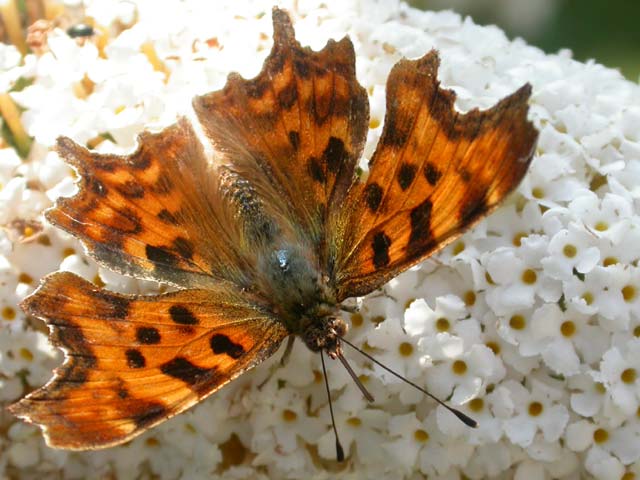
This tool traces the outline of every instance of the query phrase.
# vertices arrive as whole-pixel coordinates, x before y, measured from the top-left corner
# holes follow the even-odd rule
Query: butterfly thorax
[[[290,334],[300,336],[308,347],[315,352],[324,350],[332,357],[338,352],[338,337],[346,334],[347,326],[340,318],[333,290],[328,286],[329,281],[313,254],[315,249],[306,243],[311,241],[290,225],[286,219],[269,209],[251,181],[229,168],[223,167],[220,171],[220,180],[227,199],[232,203],[243,226],[243,237],[248,246],[243,251],[248,263],[257,265],[255,277],[250,280],[251,286],[271,304],[271,310],[285,326]]]
[[[272,310],[291,334],[300,336],[306,345],[314,352],[325,350],[332,358],[337,351],[339,337],[346,334],[347,326],[339,316],[339,309],[335,302],[333,294],[322,274],[305,252],[309,250],[281,239],[265,253],[260,263],[260,283],[264,292],[272,305]]]

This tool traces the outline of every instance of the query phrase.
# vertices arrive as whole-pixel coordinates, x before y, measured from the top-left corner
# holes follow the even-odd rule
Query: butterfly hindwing
[[[339,248],[336,281],[339,299],[365,294],[381,286],[394,276],[445,246],[494,209],[506,195],[517,186],[527,170],[537,138],[537,131],[527,119],[527,103],[531,89],[527,84],[486,111],[475,109],[463,114],[454,110],[455,92],[440,88],[437,76],[439,62],[436,52],[432,51],[418,60],[401,60],[391,71],[387,85],[387,108],[382,135],[370,163],[370,170],[366,182],[355,184],[343,210],[343,221],[349,228]]]
[[[46,385],[9,408],[13,413],[41,426],[50,446],[71,449],[101,448],[124,442],[156,424],[190,407],[273,353],[287,334],[287,330],[247,293],[225,284],[205,290],[186,290],[154,296],[127,296],[100,289],[70,272],[50,274],[36,292],[25,300],[23,309],[47,322],[51,331],[51,341],[65,350],[65,362]]]
[[[303,47],[296,41],[288,13],[275,8],[273,12],[274,46],[259,75],[248,81],[232,73],[222,90],[195,98],[194,107],[207,135],[230,168],[251,181],[271,209],[285,222],[292,222],[323,258],[327,254],[323,244],[329,211],[340,206],[353,179],[355,167],[363,149],[368,125],[368,105],[366,93],[355,78],[355,57],[352,43],[346,37],[337,43],[331,39],[319,53]]]
[[[59,199],[55,207],[45,212],[48,221],[81,239],[92,256],[109,268],[124,274],[170,283],[179,287],[208,285],[211,276],[232,279],[241,278],[241,263],[234,248],[236,235],[232,225],[223,224],[222,204],[218,196],[217,178],[206,159],[201,145],[188,121],[182,118],[178,123],[156,134],[145,132],[139,136],[137,151],[126,156],[93,153],[64,136],[58,140],[57,150],[63,159],[77,169],[80,178],[78,193],[72,197]]]

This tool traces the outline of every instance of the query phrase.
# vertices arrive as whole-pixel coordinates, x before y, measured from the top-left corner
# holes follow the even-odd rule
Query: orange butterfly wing
[[[155,296],[134,296],[117,294],[99,288],[74,274],[63,272],[49,275],[38,290],[23,302],[24,310],[46,321],[51,331],[51,341],[65,350],[65,362],[46,385],[10,407],[10,412],[42,427],[49,446],[70,449],[104,448],[127,441],[152,426],[185,410],[269,356],[276,350],[287,332],[253,296],[222,283],[208,290],[187,290]]]
[[[224,89],[196,98],[194,108],[205,131],[232,170],[250,181],[282,223],[290,223],[298,235],[297,241],[306,243],[319,254],[321,263],[326,263],[327,246],[324,242],[330,210],[341,206],[354,177],[355,167],[363,149],[368,125],[368,104],[366,92],[358,83],[355,76],[355,54],[350,40],[345,38],[338,42],[331,40],[319,53],[303,47],[296,41],[290,19],[285,11],[273,8],[274,46],[259,75],[251,80],[245,80],[237,74],[231,74]]]
[[[124,274],[173,284],[180,287],[209,285],[215,277],[243,282],[242,261],[236,249],[238,234],[231,223],[225,220],[224,204],[219,193],[218,176],[205,158],[202,147],[188,121],[182,118],[178,123],[156,134],[145,132],[139,136],[137,150],[129,156],[103,155],[91,152],[65,137],[58,139],[57,150],[63,159],[76,168],[80,177],[78,193],[72,197],[58,199],[56,206],[46,212],[46,218],[52,223],[81,239],[92,256],[106,267]]]
[[[370,163],[370,172],[365,182],[354,185],[337,225],[345,231],[338,253],[336,285],[338,301],[353,296],[363,295],[381,286],[393,277],[445,246],[490,212],[517,186],[527,170],[537,138],[537,131],[526,118],[531,87],[527,84],[486,111],[472,110],[463,115],[454,110],[454,91],[441,89],[437,80],[438,60],[436,52],[432,51],[417,61],[401,60],[391,71],[387,85],[387,108],[382,136]]]

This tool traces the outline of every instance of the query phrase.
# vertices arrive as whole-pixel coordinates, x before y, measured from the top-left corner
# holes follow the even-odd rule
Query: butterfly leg
[[[289,335],[285,349],[285,350],[279,362],[271,367],[271,369],[267,377],[257,386],[260,391],[271,379],[278,370],[286,365],[290,357],[293,347],[295,339],[295,335]]]
[[[288,361],[290,357],[293,347],[295,339],[295,335],[290,335],[288,338],[284,353],[283,354],[279,363],[279,367],[284,367]]]
[[[340,305],[340,310],[344,311],[348,313],[358,313],[359,311],[360,310],[358,305]]]

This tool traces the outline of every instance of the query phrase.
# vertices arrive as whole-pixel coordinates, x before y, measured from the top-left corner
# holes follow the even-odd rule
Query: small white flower
[[[619,460],[604,450],[596,447],[590,449],[585,460],[585,468],[589,473],[599,479],[606,480],[618,480],[622,478],[624,474],[624,467]]]
[[[437,333],[451,330],[455,331],[456,321],[463,319],[467,314],[465,303],[458,297],[454,295],[447,295],[436,298],[436,309],[432,311],[423,298],[413,302],[405,312],[404,317],[404,325],[406,333],[413,336],[418,336],[433,335]]]
[[[601,253],[601,262],[604,267],[619,264],[628,265],[637,260],[637,247],[640,243],[640,223],[636,218],[635,222],[631,223],[624,232],[621,239],[615,245],[610,239],[604,238],[599,239],[598,247]]]
[[[487,226],[486,228],[487,234],[482,238],[478,238],[475,243],[479,247],[484,251],[496,250],[499,247],[519,247],[523,239],[530,235],[539,233],[542,229],[542,215],[538,203],[534,201],[528,201],[521,210],[517,209],[515,205],[507,205],[497,211],[486,219]]]
[[[513,400],[514,416],[505,420],[504,425],[506,435],[513,443],[525,447],[531,445],[537,432],[541,432],[546,442],[553,442],[559,439],[562,434],[569,419],[569,413],[564,405],[556,403],[541,391],[535,389],[531,392],[520,384],[509,380],[503,383],[503,387],[508,389]]]
[[[533,313],[531,322],[532,336],[536,341],[541,341],[540,352],[545,363],[555,372],[566,376],[574,375],[579,373],[582,362],[588,365],[598,361],[609,345],[609,334],[599,326],[592,324],[591,317],[583,314],[571,305],[564,311],[556,304],[544,304]]]
[[[365,409],[358,412],[343,411],[338,400],[334,405],[335,420],[340,440],[344,450],[345,456],[349,456],[352,452],[356,452],[359,462],[382,468],[388,458],[386,454],[381,455],[380,445],[384,442],[390,414],[381,410]],[[327,459],[336,459],[336,451],[335,435],[332,429],[327,428],[326,432],[314,441],[318,446],[318,451],[321,456]],[[328,406],[320,410],[319,416],[329,419],[330,415]]]
[[[496,404],[496,389],[492,392],[484,397],[476,397],[464,405],[457,408],[477,422],[477,428],[470,428],[463,423],[455,416],[442,406],[438,406],[436,413],[437,423],[439,428],[444,434],[453,438],[465,438],[468,443],[472,445],[481,445],[495,443],[499,441],[503,436],[503,420],[497,416],[493,409],[502,399],[498,398]],[[495,410],[499,411],[500,407]]]
[[[516,460],[519,455],[509,442],[505,440],[495,443],[487,443],[477,447],[468,462],[462,470],[469,478],[477,479],[490,478],[494,478],[509,469]]]
[[[568,161],[569,157],[565,155],[558,155],[555,151],[554,154],[534,158],[529,173],[524,179],[519,189],[527,199],[545,207],[550,208],[564,205],[568,201],[588,191],[587,187],[574,175],[567,175],[562,171],[572,168]],[[561,168],[553,168],[554,164]]]
[[[434,358],[434,366],[430,368],[426,381],[428,390],[440,398],[450,398],[450,402],[454,405],[461,405],[475,397],[489,384],[499,382],[504,376],[506,372],[501,361],[488,346],[475,344],[468,351],[446,357]]]
[[[591,315],[599,313],[598,304],[598,300],[608,286],[610,274],[601,267],[596,267],[588,274],[583,277],[575,275],[569,279],[563,282],[563,292],[566,302],[571,305],[579,312],[586,315]]]
[[[437,424],[436,415],[434,411],[424,421],[424,429],[429,435],[428,442],[421,450],[419,456],[419,465],[420,471],[427,475],[434,476],[444,475],[454,467],[463,467],[473,455],[475,448],[471,445],[462,442],[458,442],[439,431]]]
[[[309,443],[315,443],[318,437],[326,431],[325,419],[309,415],[306,409],[305,399],[300,397],[300,393],[292,389],[279,389],[271,393],[272,398],[270,402],[258,404],[253,408],[251,413],[252,421],[258,431],[272,431],[277,450],[285,455],[298,449],[298,437]],[[261,446],[254,445],[258,450],[262,450]]]
[[[610,398],[607,394],[606,387],[601,383],[595,381],[592,375],[585,373],[584,374],[574,375],[567,381],[572,392],[570,400],[572,410],[583,417],[595,417],[600,411],[604,409],[605,402],[610,401]]]
[[[589,273],[600,259],[600,250],[596,247],[597,239],[580,225],[573,222],[569,224],[568,229],[564,229],[556,233],[551,239],[549,243],[549,255],[541,260],[545,273],[559,280],[568,280],[573,274],[574,269],[581,274]]]
[[[611,397],[612,401],[628,415],[636,413],[640,404],[640,339],[633,339],[629,340],[623,348],[613,347],[603,354],[599,372],[593,372],[594,379],[603,383]]]
[[[628,328],[631,316],[640,319],[640,267],[616,264],[607,268],[598,268],[596,275],[602,275],[606,280],[606,286],[603,292],[596,296],[594,303],[603,317],[610,322],[603,322],[603,325],[615,330]]]
[[[2,148],[0,151],[0,181],[2,185],[6,184],[13,176],[15,171],[22,163],[15,149],[6,148]],[[0,44],[0,47],[4,44]]]
[[[613,466],[619,465],[631,465],[640,461],[640,422],[635,418],[617,429],[600,425],[587,420],[581,420],[568,426],[565,436],[568,448],[579,453],[588,449],[586,465],[589,470],[601,468],[602,463]]]
[[[24,371],[28,384],[39,385],[49,379],[52,368],[60,362],[60,355],[58,350],[52,347],[47,338],[43,333],[30,330],[13,330],[3,329],[0,338],[0,373],[12,377],[19,372]]]
[[[508,315],[520,310],[532,307],[537,298],[550,302],[558,301],[561,295],[561,283],[541,273],[540,263],[547,250],[547,238],[537,235],[531,235],[521,240],[521,245],[518,249],[512,248],[500,248],[490,253],[482,259],[494,284],[489,287],[486,298],[488,304],[494,312],[500,315]]]
[[[579,219],[593,234],[601,238],[606,238],[616,244],[622,241],[624,234],[628,228],[633,214],[632,205],[621,196],[610,194],[606,194],[602,200],[594,192],[588,192],[577,198],[570,203],[569,208],[574,217]]]
[[[411,336],[403,331],[398,318],[388,318],[382,322],[373,330],[367,334],[367,343],[373,347],[381,350],[373,356],[380,362],[392,370],[407,378],[416,378],[421,374],[422,368],[419,361],[420,353],[418,346],[418,338]],[[395,384],[401,381],[375,364],[374,369],[376,375],[383,379],[385,383]]]

